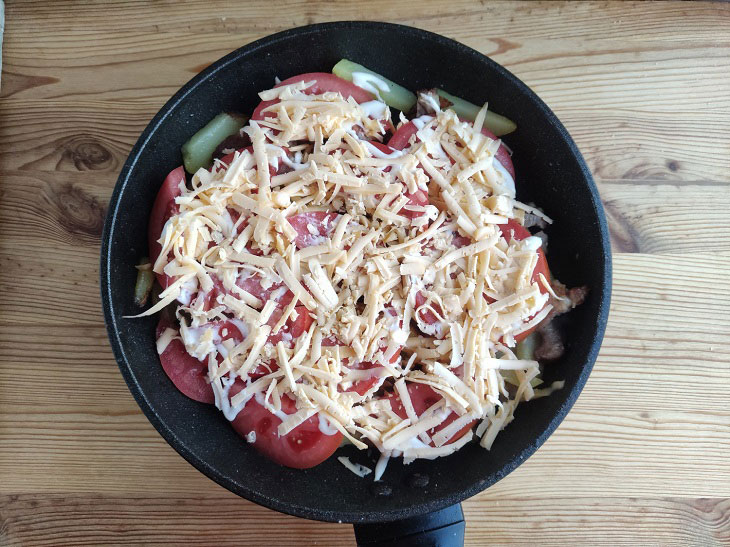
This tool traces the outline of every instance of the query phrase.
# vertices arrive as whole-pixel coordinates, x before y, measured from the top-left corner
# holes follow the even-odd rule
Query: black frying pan
[[[275,34],[245,46],[211,65],[174,95],[144,130],[123,168],[112,197],[104,229],[101,256],[101,292],[110,340],[121,370],[137,402],[161,435],[188,461],[207,476],[238,495],[275,510],[310,519],[356,523],[357,541],[381,540],[409,533],[412,543],[445,542],[464,534],[459,502],[494,484],[527,459],[557,427],[578,397],[598,353],[608,315],[611,279],[611,262],[608,232],[600,200],[590,173],[572,139],[554,114],[528,87],[495,62],[468,47],[430,32],[393,24],[361,22],[340,22],[307,26]],[[566,387],[550,396],[520,405],[514,421],[501,433],[490,452],[472,444],[451,456],[433,461],[419,460],[407,466],[392,459],[381,483],[357,477],[333,457],[313,469],[297,470],[281,467],[260,455],[243,441],[215,408],[192,401],[180,393],[164,374],[155,349],[154,318],[130,320],[121,316],[139,313],[132,300],[138,259],[147,254],[147,220],[158,189],[167,172],[181,163],[180,146],[217,113],[226,110],[251,112],[258,102],[257,92],[272,86],[275,75],[282,79],[305,72],[328,71],[342,57],[354,60],[413,90],[437,86],[478,104],[488,100],[493,110],[514,119],[520,128],[504,140],[513,149],[519,199],[537,204],[556,220],[549,230],[549,262],[553,275],[568,285],[588,285],[591,291],[587,302],[563,318],[562,327],[568,336],[566,356],[545,371],[546,382],[564,378]],[[372,467],[374,455],[356,451],[351,445],[337,452]],[[397,520],[392,526],[373,525]],[[458,504],[447,512],[432,513]],[[426,529],[430,537],[416,535]]]

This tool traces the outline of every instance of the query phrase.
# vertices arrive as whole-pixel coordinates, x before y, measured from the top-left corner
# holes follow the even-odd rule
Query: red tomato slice
[[[403,150],[407,147],[412,136],[418,131],[414,123],[410,122],[403,125],[398,129],[388,142],[389,147],[399,150]],[[502,144],[495,155],[495,157],[504,168],[508,171],[514,180],[515,172],[511,157],[506,147]],[[496,136],[485,128],[483,128],[481,133],[490,138],[496,140]]]
[[[407,386],[408,393],[415,411],[416,415],[420,417],[426,410],[441,400],[442,396],[429,386],[415,383],[408,383]],[[407,415],[406,411],[398,394],[395,391],[384,397],[390,400],[392,411],[401,418],[405,419]],[[428,435],[432,436],[439,431],[443,429],[454,421],[460,416],[457,413],[452,411],[441,424],[427,431]],[[466,425],[450,438],[445,444],[451,444],[460,438],[470,430],[476,422],[475,420]],[[433,441],[429,444],[433,447]]]
[[[183,343],[178,339],[169,343],[164,352],[160,356],[161,363],[168,376],[182,393],[197,401],[210,403],[214,402],[212,389],[207,381],[208,366],[206,362],[196,359],[187,352]],[[268,343],[274,345],[281,341],[292,342],[308,330],[313,320],[304,306],[296,306],[297,318],[288,320],[278,333],[269,337]],[[239,343],[244,340],[245,335],[233,321],[215,321],[204,326],[215,327],[222,341],[229,340]],[[249,376],[256,379],[278,369],[277,361],[272,361],[268,366],[260,365],[250,372]],[[273,327],[281,317],[283,309],[277,307],[267,324]],[[164,319],[160,319],[157,329],[157,339],[164,330],[172,325]]]
[[[428,193],[420,189],[413,193],[408,193],[404,194],[410,199],[407,205],[422,206],[429,205]],[[389,154],[397,150],[396,149],[388,145],[374,141],[370,141],[370,144],[385,154]],[[405,205],[399,212],[399,214],[411,219],[421,216],[426,213],[416,211],[412,211],[405,208]],[[389,166],[383,170],[388,173],[392,167]]]
[[[170,342],[160,356],[160,361],[164,371],[179,391],[193,400],[210,404],[214,403],[213,389],[207,381],[208,365],[188,354],[181,340],[175,339]],[[156,333],[157,339],[165,329],[173,326],[162,317],[158,324]]]
[[[362,379],[354,382],[349,388],[344,390],[340,389],[340,391],[351,392],[356,392],[362,396],[380,381],[379,372],[383,367],[376,363],[358,361],[351,365],[347,365],[349,368],[357,370],[372,370],[372,376],[368,378]],[[396,352],[389,362],[391,363],[395,363],[399,357],[402,350],[400,347]]]
[[[547,290],[540,281],[539,276],[541,273],[549,284],[551,281],[551,277],[543,249],[539,248],[537,251],[538,257],[537,263],[534,269],[531,281],[538,284],[541,293],[548,294]],[[530,232],[516,221],[511,219],[507,224],[498,225],[505,238],[519,240],[525,239],[527,237],[531,236]],[[514,336],[515,341],[518,342],[530,335],[539,325]],[[533,314],[528,320],[535,316]]]
[[[457,230],[452,233],[452,245],[456,248],[460,248],[472,243],[472,239],[470,237],[461,235]],[[426,324],[436,324],[439,320],[436,314],[429,309],[419,312],[419,316]],[[415,302],[417,308],[426,302],[426,296],[420,291],[416,293]],[[443,318],[443,311],[440,305],[436,302],[432,302],[431,307]],[[456,272],[452,272],[452,278],[455,278],[457,274]],[[444,336],[448,333],[444,332]]]
[[[387,143],[389,147],[398,150],[404,150],[409,144],[410,138],[417,132],[417,128],[415,124],[412,122],[405,123],[399,127]]]
[[[542,284],[539,279],[540,274],[544,275],[549,284],[551,280],[549,269],[543,250],[540,247],[537,252],[538,256],[538,260],[532,275],[531,281],[538,284],[541,293],[547,294],[547,290]],[[521,240],[531,236],[530,232],[525,228],[514,220],[510,220],[507,224],[498,225],[505,238],[512,239]],[[419,316],[426,324],[434,324],[439,321],[438,317],[430,310],[424,310],[419,312]],[[456,232],[451,243],[457,248],[462,247],[471,243],[471,239]],[[415,302],[417,308],[422,305],[427,301],[425,295],[419,291],[416,295]],[[525,338],[537,328],[537,326],[515,336],[515,341],[519,342]],[[436,303],[430,304],[438,314],[443,315],[441,307]]]
[[[472,243],[472,239],[468,236],[464,236],[456,232],[453,236],[452,243],[455,248],[460,248],[468,245]]]
[[[352,365],[346,364],[349,368],[357,370],[371,370],[373,375],[373,376],[353,382],[353,384],[347,389],[338,388],[339,391],[350,392],[355,392],[362,396],[369,390],[378,383],[379,379],[377,375],[378,370],[382,368],[375,363],[369,362],[363,362],[357,361]]]
[[[236,152],[241,153],[246,150],[253,155],[253,146],[248,146],[248,147],[239,149],[220,158],[220,162],[225,165],[226,170],[235,157]],[[273,165],[269,164],[269,171],[271,176],[273,176],[287,172],[291,170],[284,163],[280,161],[277,169]],[[224,168],[219,164],[215,164],[213,168],[213,172],[216,172]],[[285,147],[285,151],[289,151]]]
[[[278,87],[304,81],[305,82],[314,81],[315,83],[304,91],[306,94],[317,95],[327,92],[339,92],[344,98],[353,97],[357,103],[367,102],[376,99],[372,94],[359,87],[354,84],[329,73],[307,73],[286,79],[275,86]],[[266,117],[273,117],[276,115],[271,112],[261,113],[264,109],[278,102],[278,99],[261,102],[252,113],[251,120],[260,120]]]
[[[239,277],[236,283],[239,287],[263,302],[265,302],[273,298],[279,306],[285,306],[289,304],[293,297],[293,293],[282,283],[275,283],[265,289],[261,284],[262,278],[260,274],[255,273],[247,277]]]
[[[432,307],[436,314],[429,309],[419,311],[419,317],[426,323],[430,325],[436,324],[440,320],[437,314],[443,317],[443,310],[437,302],[431,302],[430,306]],[[420,291],[415,294],[415,307],[417,308],[423,305],[427,299],[423,292]]]
[[[285,435],[280,437],[277,429],[282,420],[252,398],[231,423],[234,429],[243,437],[254,431],[256,436],[253,446],[265,456],[284,466],[300,469],[311,468],[321,463],[331,456],[340,445],[343,435],[338,432],[333,435],[327,435],[320,431],[318,415],[313,416]],[[287,395],[282,400],[282,412],[289,415],[296,412],[296,405]],[[229,391],[232,397],[244,387],[242,382],[236,381]]]
[[[162,249],[158,241],[167,220],[179,212],[179,206],[174,202],[175,198],[181,195],[180,184],[185,182],[185,175],[183,167],[179,166],[170,172],[164,180],[155,200],[149,220],[148,227],[148,240],[150,261],[154,265]],[[164,290],[174,281],[165,274],[156,274],[157,279]]]
[[[296,339],[309,330],[313,320],[309,312],[305,306],[295,306],[294,310],[297,314],[296,319],[289,318],[283,327],[275,334],[271,334],[268,339],[269,343],[275,345],[280,341],[289,342]],[[284,311],[282,307],[277,307],[272,314],[267,324],[273,328],[279,321]]]
[[[317,211],[297,214],[288,217],[287,219],[297,233],[294,243],[299,250],[308,247],[325,243],[324,238],[329,238],[337,225],[338,213],[330,212]]]
[[[243,436],[252,431],[256,432],[255,447],[266,456],[283,465],[296,468],[307,468],[315,466],[328,458],[341,443],[342,435],[338,432],[333,435],[326,435],[319,430],[319,418],[315,415],[283,437],[278,437],[277,428],[282,421],[252,399],[247,404],[232,423],[235,430]],[[183,394],[199,402],[213,404],[215,399],[212,388],[206,379],[208,368],[206,364],[189,355],[180,340],[172,340],[160,357],[163,368],[170,379]],[[233,323],[226,321],[219,324],[222,338],[242,339],[242,335]],[[282,411],[288,415],[296,412],[295,403],[287,397],[282,397]],[[239,392],[245,384],[238,378],[230,390],[231,397]],[[162,318],[157,329],[158,336],[170,325]]]

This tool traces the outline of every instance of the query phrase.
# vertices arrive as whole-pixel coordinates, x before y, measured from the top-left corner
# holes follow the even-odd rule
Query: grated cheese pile
[[[498,225],[524,218],[525,211],[541,214],[516,200],[513,179],[494,157],[501,143],[480,133],[486,106],[473,125],[462,122],[449,110],[415,119],[417,133],[406,150],[384,150],[371,142],[382,142],[391,111],[381,101],[359,104],[336,93],[305,94],[312,82],[277,87],[260,93],[261,100],[276,100],[263,120],[251,121],[244,130],[253,142],[252,150],[237,151],[228,166],[218,159],[210,170],[200,169],[176,201],[180,212],[168,220],[159,239],[162,249],[153,269],[174,279],[147,316],[176,301],[180,331],[163,335],[159,352],[177,335],[191,355],[206,362],[217,405],[231,421],[252,397],[283,420],[277,430],[282,436],[316,414],[326,430],[339,431],[356,447],[376,446],[383,455],[375,473],[378,479],[389,456],[403,456],[406,461],[448,455],[478,436],[488,450],[499,432],[512,420],[517,403],[538,396],[531,384],[540,372],[537,361],[517,360],[512,350],[515,337],[549,315],[548,294],[531,280],[541,240],[533,236],[520,241],[504,236]],[[415,385],[430,386],[441,398],[418,416],[410,399]],[[221,321],[237,324],[242,339],[226,337]],[[405,413],[397,414],[384,390],[398,394]],[[297,412],[288,415],[281,412],[283,396],[295,400]],[[450,443],[452,436],[476,420],[481,422],[475,430]],[[227,390],[237,377],[246,385],[231,398]],[[286,326],[297,322],[307,328],[298,337]],[[427,206],[409,198],[419,192],[429,197]],[[457,417],[442,430],[437,428],[452,412]],[[254,369],[265,373],[250,377]]]

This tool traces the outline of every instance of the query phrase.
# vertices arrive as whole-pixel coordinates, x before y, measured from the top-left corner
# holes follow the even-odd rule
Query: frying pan
[[[598,352],[608,316],[611,279],[611,257],[606,221],[591,174],[570,136],[551,110],[521,81],[484,55],[457,42],[429,32],[400,25],[371,22],[335,22],[296,28],[255,41],[220,59],[190,81],[168,101],[143,132],[122,169],[110,203],[104,229],[101,256],[101,292],[109,338],[122,373],[140,407],[166,441],[196,468],[230,491],[276,511],[310,519],[354,523],[359,544],[449,544],[463,542],[464,524],[459,502],[491,486],[526,460],[560,424],[582,390]],[[259,101],[257,92],[272,87],[275,75],[282,79],[301,73],[328,70],[342,57],[356,61],[412,90],[439,87],[479,105],[489,99],[490,108],[515,120],[519,130],[503,139],[514,151],[518,196],[524,202],[534,202],[556,221],[549,229],[549,262],[553,275],[569,286],[586,285],[591,289],[586,303],[559,319],[567,340],[565,357],[545,368],[545,381],[565,380],[564,388],[547,397],[519,405],[515,420],[500,434],[490,452],[471,444],[446,459],[418,460],[406,466],[394,458],[380,483],[356,476],[333,457],[313,469],[297,470],[282,467],[262,456],[243,441],[214,407],[194,402],[180,393],[162,371],[155,347],[155,318],[126,319],[122,316],[137,314],[133,296],[138,258],[147,255],[147,222],[158,188],[169,170],[181,164],[180,146],[217,113],[225,110],[251,112]],[[374,455],[346,446],[336,453],[372,467]]]

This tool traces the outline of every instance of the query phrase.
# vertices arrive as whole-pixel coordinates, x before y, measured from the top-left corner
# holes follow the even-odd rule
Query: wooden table
[[[240,545],[289,544],[351,545],[354,541],[350,526],[311,522],[281,515],[242,500],[205,478],[172,450],[145,419],[128,391],[110,351],[100,308],[98,281],[99,243],[106,206],[124,159],[147,122],[177,88],[213,60],[250,41],[285,28],[328,20],[377,18],[425,28],[459,40],[496,59],[528,84],[553,108],[575,138],[596,177],[610,221],[614,248],[614,294],[609,327],[597,365],[575,408],[551,439],[515,473],[466,503],[468,544],[717,544],[730,542],[730,135],[730,3],[585,3],[357,2],[291,1],[271,12],[272,2],[108,3],[15,1],[8,4],[0,113],[0,544],[12,546],[142,544]]]

